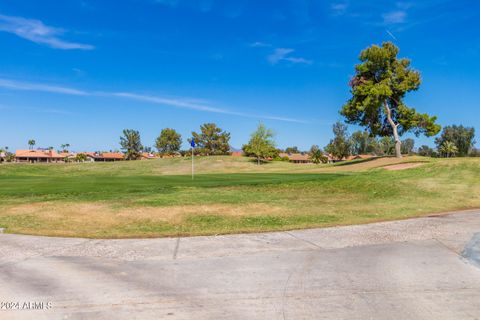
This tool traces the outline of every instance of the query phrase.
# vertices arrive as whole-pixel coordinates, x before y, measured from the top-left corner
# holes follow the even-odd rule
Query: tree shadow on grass
[[[288,163],[290,161],[280,160],[270,160],[260,159],[259,163],[258,160],[255,158],[248,157],[248,162],[250,163],[262,165],[270,165],[276,162],[286,162]]]
[[[346,166],[363,163],[372,161],[383,158],[385,157],[371,157],[373,158],[364,159],[350,160],[348,161],[338,162],[334,164],[335,167],[340,166]]]

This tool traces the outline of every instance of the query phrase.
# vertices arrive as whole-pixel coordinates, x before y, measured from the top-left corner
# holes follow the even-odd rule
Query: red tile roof
[[[63,158],[62,154],[58,154],[55,150],[16,150],[15,155],[16,157],[23,158]]]
[[[94,158],[95,158],[97,154],[94,152],[82,152],[80,153],[84,154],[89,157]]]
[[[281,153],[280,152],[279,157],[283,158],[286,157],[291,161],[309,161],[311,160],[309,155],[306,152],[305,154],[297,153],[287,154],[289,153]]]
[[[141,156],[144,159],[154,159],[159,158],[158,156],[152,153],[144,152],[143,152]]]
[[[54,150],[17,150],[15,154],[16,158],[55,158],[62,159],[68,157],[75,157],[77,153],[69,152],[61,152],[59,153]],[[84,154],[91,158],[104,159],[113,159],[117,160],[124,159],[124,154],[117,152],[106,152],[102,153],[88,152],[81,152],[78,154]]]
[[[76,153],[70,152],[60,152],[58,153],[59,155],[60,156],[64,158],[69,157],[75,157],[76,155]]]
[[[98,158],[111,159],[124,159],[124,155],[123,153],[113,152],[105,152],[98,155],[97,153],[96,157]]]

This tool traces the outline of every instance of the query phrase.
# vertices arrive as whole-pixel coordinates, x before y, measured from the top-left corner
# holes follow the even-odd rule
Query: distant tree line
[[[432,148],[428,146],[424,145],[418,148],[417,153],[422,156],[441,157],[465,157],[467,156],[476,157],[480,156],[480,150],[474,147],[475,143],[475,129],[472,127],[465,127],[462,125],[453,125],[444,127],[440,136],[435,139],[436,148]]]
[[[444,127],[439,137],[435,139],[436,148],[432,148],[424,144],[415,150],[415,139],[408,138],[401,141],[401,154],[408,155],[417,154],[422,156],[439,157],[451,157],[480,156],[480,151],[474,147],[475,143],[475,131],[473,127],[465,127],[461,125],[453,125]],[[378,138],[365,131],[356,131],[349,135],[347,126],[340,122],[333,124],[333,138],[330,143],[323,149],[337,159],[342,159],[351,155],[370,154],[380,156],[395,155],[395,141],[393,137],[384,137]]]
[[[332,127],[333,137],[323,149],[314,144],[308,151],[302,151],[296,145],[282,149],[277,148],[274,138],[274,132],[261,123],[251,135],[249,141],[241,147],[245,156],[254,157],[257,163],[261,164],[266,160],[282,160],[289,161],[288,157],[280,158],[280,153],[295,154],[308,154],[313,163],[324,163],[328,161],[328,155],[338,160],[344,159],[352,155],[360,155],[367,154],[379,156],[390,156],[395,155],[395,138],[390,136],[376,137],[367,131],[356,131],[349,135],[347,125],[337,121]],[[450,125],[444,127],[441,133],[435,140],[435,148],[425,145],[415,148],[415,141],[411,138],[407,138],[401,141],[401,154],[406,155],[416,154],[421,156],[436,157],[480,157],[480,150],[475,148],[475,131],[473,127],[466,127],[462,125]],[[205,123],[200,126],[199,132],[192,132],[192,137],[196,142],[195,155],[227,155],[231,153],[230,138],[230,133],[221,129],[214,123]],[[173,128],[163,128],[153,144],[160,156],[190,155],[191,150],[182,150],[182,136]],[[120,145],[126,160],[134,160],[142,158],[142,152],[153,153],[153,149],[142,144],[139,131],[130,129],[124,129],[120,138]],[[15,156],[8,147],[0,148],[0,162],[14,162]],[[79,152],[73,160],[79,162],[86,162],[86,155]],[[70,144],[66,143],[60,146],[59,152],[69,153]],[[36,143],[34,139],[29,139],[28,144],[31,151]],[[186,141],[191,142],[191,138]]]
[[[347,126],[340,122],[338,122],[333,125],[333,139],[331,139],[328,145],[324,148],[325,152],[339,160],[352,155],[357,155],[368,154],[380,156],[391,155],[395,155],[395,141],[393,137],[382,137],[378,138],[365,131],[356,131],[349,135]],[[401,154],[413,154],[414,148],[414,140],[410,138],[403,140],[401,146]]]
[[[350,135],[346,124],[338,122],[332,126],[333,137],[324,149],[315,144],[307,151],[301,151],[296,145],[282,149],[277,148],[274,138],[274,132],[261,123],[251,135],[249,141],[241,147],[245,156],[254,157],[258,165],[266,160],[283,160],[288,161],[288,157],[280,159],[279,154],[283,152],[289,154],[308,154],[313,163],[326,163],[329,155],[335,159],[340,160],[352,155],[358,155],[367,154],[379,156],[390,156],[395,155],[395,141],[393,137],[376,137],[365,131],[355,131]],[[475,131],[473,127],[466,127],[462,125],[452,125],[444,127],[441,133],[435,140],[436,148],[425,145],[416,148],[414,139],[408,138],[401,141],[401,154],[406,155],[416,155],[434,157],[451,157],[480,156],[480,150],[475,148]],[[223,130],[213,123],[201,124],[199,132],[192,132],[192,137],[196,142],[195,155],[226,155],[231,153],[230,140],[230,133]],[[163,128],[154,143],[157,153],[162,156],[189,155],[192,150],[182,150],[182,137],[174,128]],[[120,138],[120,145],[126,160],[133,160],[140,159],[143,152],[152,153],[153,149],[142,144],[139,131],[130,129],[124,129]],[[9,162],[14,161],[15,155],[9,151],[8,147],[0,148],[0,162]],[[78,153],[74,161],[81,162],[86,161],[86,154]],[[67,152],[71,144],[65,143],[60,146],[59,152]],[[31,138],[28,142],[31,150],[35,144],[35,140]]]
[[[195,150],[195,154],[200,155],[226,155],[230,153],[230,133],[223,130],[214,123],[205,123],[200,126],[200,132],[192,132],[192,137],[195,141],[196,146]],[[169,128],[163,128],[153,144],[160,155],[163,156],[185,155],[189,153],[188,150],[181,150],[182,142],[182,136],[175,129]],[[126,160],[135,160],[141,158],[143,152],[151,153],[153,149],[142,144],[139,131],[130,129],[125,129],[120,139],[121,150],[124,152]],[[189,144],[192,139],[188,139]]]

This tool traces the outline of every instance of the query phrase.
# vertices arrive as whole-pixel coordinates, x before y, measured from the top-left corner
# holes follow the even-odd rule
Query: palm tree
[[[458,152],[458,148],[457,147],[453,142],[449,141],[445,141],[441,146],[439,151],[448,158],[454,156]]]
[[[29,139],[31,140],[28,140],[29,150],[33,150],[33,148],[36,143],[37,142],[33,139]]]
[[[2,160],[1,158],[0,161],[13,162],[15,158],[15,154],[9,152],[9,147],[7,146],[5,146],[3,150],[1,149],[0,148],[0,153],[4,152],[4,156]]]
[[[67,144],[62,144],[61,147],[62,152],[68,152],[68,150],[70,146],[70,144],[66,143]]]

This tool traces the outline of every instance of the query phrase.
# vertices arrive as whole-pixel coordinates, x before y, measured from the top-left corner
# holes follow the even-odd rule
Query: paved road
[[[396,319],[480,319],[480,214],[480,210],[448,215],[356,226],[261,234],[185,238],[129,240],[100,240],[51,238],[2,234],[0,238],[0,301],[45,302],[44,310],[0,310],[0,319]],[[46,311],[47,302],[52,304]]]

